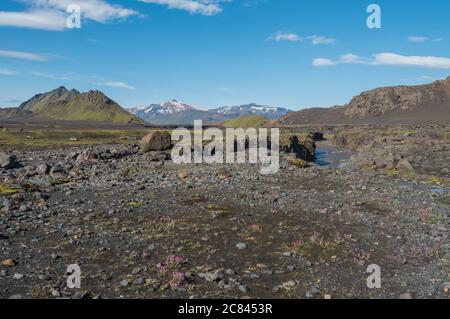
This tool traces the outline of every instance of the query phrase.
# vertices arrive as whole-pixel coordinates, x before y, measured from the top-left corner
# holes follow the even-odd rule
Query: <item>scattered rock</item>
[[[199,276],[200,278],[204,278],[207,282],[217,282],[223,279],[224,275],[223,271],[221,270],[217,270],[213,272],[204,273],[200,273]]]
[[[61,294],[57,289],[53,288],[50,290],[50,294],[54,297],[61,297]]]
[[[450,292],[450,282],[447,282],[445,283],[441,286],[443,291],[445,294],[449,294]]]
[[[414,169],[410,162],[406,159],[402,159],[397,163],[396,168],[400,170],[410,171],[414,171]]]
[[[414,299],[414,297],[412,293],[408,292],[400,294],[399,299]]]
[[[19,280],[23,278],[24,276],[24,275],[20,273],[16,273],[13,275],[13,279]]]
[[[221,168],[220,168],[218,172],[218,176],[219,178],[224,180],[230,178],[231,176],[231,174],[223,167]]]
[[[14,267],[18,264],[17,263],[14,259],[7,259],[2,261],[2,265],[6,267]]]
[[[65,176],[65,171],[64,164],[62,163],[57,163],[57,164],[53,166],[50,170],[50,176],[54,178],[61,178]]]
[[[320,290],[316,287],[312,287],[306,292],[305,296],[307,296],[305,297],[311,299],[316,297],[316,295],[320,293]]]
[[[356,286],[343,272],[361,273],[360,262],[369,263],[383,257],[404,270],[391,278],[394,297],[413,286],[418,298],[448,296],[448,287],[441,284],[450,280],[445,258],[448,253],[448,193],[431,193],[433,187],[447,190],[445,176],[440,175],[449,158],[445,149],[437,155],[443,166],[435,165],[434,148],[427,146],[427,152],[414,154],[393,150],[382,152],[374,166],[393,167],[403,158],[409,160],[418,173],[414,178],[395,169],[391,171],[359,170],[352,167],[336,168],[283,169],[273,176],[262,176],[255,165],[193,165],[186,168],[190,175],[178,173],[183,169],[168,160],[163,167],[148,159],[166,156],[170,151],[155,151],[140,155],[138,145],[98,145],[96,146],[38,150],[17,150],[16,154],[24,166],[13,170],[0,169],[2,187],[0,197],[0,246],[3,257],[15,257],[20,263],[13,262],[0,265],[0,285],[9,287],[0,291],[0,299],[19,292],[24,296],[76,298],[75,290],[67,290],[62,266],[82,258],[99,265],[85,270],[93,280],[83,281],[83,288],[107,298],[138,298],[144,296],[159,298],[176,298],[191,295],[195,298],[236,298],[245,296],[250,286],[253,298],[260,292],[270,298],[328,298],[333,291],[341,297],[357,298],[384,298],[384,290],[366,290],[364,282]],[[59,168],[51,173],[75,172],[69,183],[45,176],[58,161]],[[217,219],[208,218],[211,211],[205,209],[209,203],[219,203]],[[183,255],[182,262],[167,263],[166,256]],[[303,272],[306,288],[294,279]],[[12,280],[16,272],[25,275],[22,279]],[[410,283],[412,272],[421,280]],[[420,208],[430,207],[431,213],[421,213]],[[155,271],[158,262],[168,268]],[[428,172],[419,163],[430,163]],[[36,288],[32,294],[29,290],[29,282]],[[317,282],[321,290],[309,288]],[[292,168],[283,158],[281,165]],[[425,222],[417,223],[419,213]],[[336,272],[336,276],[329,276],[330,269]],[[271,288],[284,282],[277,290]],[[365,144],[372,140],[366,136]],[[74,161],[80,158],[80,165]]]
[[[179,171],[178,176],[179,178],[184,179],[188,178],[190,175],[190,173],[188,171],[184,170],[180,172]]]
[[[46,163],[42,163],[36,167],[36,174],[41,175],[45,175],[49,173],[51,169],[50,165]]]
[[[88,149],[84,151],[76,157],[76,162],[80,164],[81,163],[93,161],[95,161],[99,158],[98,154],[90,149]]]
[[[296,286],[297,285],[295,281],[290,281],[283,283],[282,286],[287,288],[291,288]]]
[[[0,167],[4,169],[9,169],[14,168],[17,164],[17,159],[15,155],[10,155],[4,152],[5,151],[0,151]]]
[[[247,288],[246,286],[241,284],[241,285],[238,286],[238,290],[243,293],[247,293]]]
[[[229,276],[235,276],[236,275],[235,271],[231,269],[227,269],[225,273]]]

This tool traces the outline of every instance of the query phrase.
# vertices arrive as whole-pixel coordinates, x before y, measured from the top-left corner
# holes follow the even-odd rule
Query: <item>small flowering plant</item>
[[[158,263],[156,266],[156,270],[159,280],[168,285],[172,290],[180,289],[186,281],[186,276],[185,272],[181,270],[181,266],[183,262],[183,258],[180,256],[172,255],[167,257],[165,263]]]

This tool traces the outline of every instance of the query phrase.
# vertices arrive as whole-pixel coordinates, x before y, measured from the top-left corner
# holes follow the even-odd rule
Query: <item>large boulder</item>
[[[406,159],[402,159],[397,163],[396,167],[397,169],[407,171],[414,171],[414,168],[410,162]]]
[[[10,155],[4,152],[5,151],[0,151],[0,167],[4,169],[10,169],[14,167],[17,163],[17,159],[15,155]]]
[[[65,171],[64,163],[58,162],[58,163],[51,167],[50,171],[49,173],[52,178],[64,178],[66,174],[66,169]]]
[[[81,163],[95,161],[99,158],[97,157],[99,157],[97,153],[90,149],[86,149],[76,157],[76,161],[77,163]]]
[[[289,137],[287,144],[281,146],[281,151],[288,153],[293,153],[299,158],[306,161],[310,162],[314,161],[315,157],[316,149],[316,145],[313,139],[308,137],[302,140],[301,140],[295,135]]]
[[[164,131],[154,131],[145,136],[141,141],[140,145],[140,149],[142,153],[147,153],[151,151],[164,151],[170,149],[172,146],[171,136],[168,132]]]

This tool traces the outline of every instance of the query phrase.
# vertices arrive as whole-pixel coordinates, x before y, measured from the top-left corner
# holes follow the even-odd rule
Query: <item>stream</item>
[[[334,146],[325,142],[318,142],[317,145],[316,154],[316,158],[315,163],[321,167],[340,168],[345,166],[352,156],[357,155],[358,152]]]

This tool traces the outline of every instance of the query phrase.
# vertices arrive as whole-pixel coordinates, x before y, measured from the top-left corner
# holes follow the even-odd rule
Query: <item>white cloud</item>
[[[407,82],[431,82],[435,80],[435,78],[431,76],[426,75],[422,75],[424,76],[421,76],[413,78],[405,78],[401,79],[402,81]]]
[[[374,65],[384,65],[407,66],[411,66],[433,68],[450,69],[450,60],[449,58],[429,56],[403,56],[398,54],[392,53],[382,53],[374,55],[375,60],[374,61]]]
[[[414,43],[422,43],[431,41],[434,42],[438,42],[443,41],[443,38],[431,38],[423,36],[411,36],[407,38],[408,41]]]
[[[428,37],[418,36],[410,36],[409,38],[408,36],[408,41],[410,42],[417,43],[421,43],[426,42],[430,39]]]
[[[374,65],[414,67],[419,67],[441,69],[450,69],[450,59],[445,57],[425,56],[406,56],[393,53],[380,53],[372,55],[372,58],[365,58],[352,54],[342,55],[337,60],[333,60],[321,58],[316,59],[313,61],[313,65],[318,67],[333,66],[340,64],[357,64]]]
[[[228,2],[232,0],[137,0],[145,3],[150,3],[164,5],[168,6],[168,8],[188,11],[192,14],[200,14],[208,16],[212,16],[222,12],[223,10],[220,4],[223,2]]]
[[[54,31],[63,30],[66,26],[66,19],[65,15],[61,12],[53,10],[30,10],[32,11],[20,12],[6,12],[0,11],[0,26],[16,27],[37,29],[50,30]]]
[[[0,75],[11,76],[19,74],[16,71],[12,70],[4,69],[0,69]]]
[[[81,10],[82,16],[93,21],[104,23],[111,20],[128,18],[129,17],[138,14],[136,11],[119,6],[120,5],[111,4],[104,0],[22,0],[34,6],[44,8],[50,8],[65,12],[69,5],[75,4],[80,6]]]
[[[48,73],[38,72],[34,71],[30,71],[29,74],[34,76],[46,78],[56,80],[69,80],[70,78],[66,76],[60,76]]]
[[[133,15],[138,15],[136,11],[118,5],[110,4],[104,0],[19,0],[28,6],[28,10],[21,12],[14,12],[0,11],[0,26],[20,27],[56,31],[64,30],[66,27],[66,20],[69,15],[66,11],[69,5],[76,4],[80,6],[83,18],[102,23],[118,19],[124,19]]]
[[[19,59],[33,61],[37,61],[41,62],[49,60],[46,56],[34,53],[29,52],[15,51],[4,50],[0,50],[0,57]]]
[[[312,44],[316,45],[327,44],[331,44],[336,42],[337,40],[333,38],[329,38],[324,36],[313,35],[306,38],[311,41]]]
[[[313,61],[313,65],[319,67],[334,66],[338,64],[366,64],[368,61],[364,59],[357,55],[351,54],[345,54],[347,55],[342,55],[338,60],[334,61],[330,59],[320,58],[318,58]]]
[[[297,42],[305,40],[299,35],[295,33],[290,32],[278,31],[278,32],[272,35],[266,40],[271,41],[282,42],[280,41]],[[314,45],[318,45],[331,44],[336,42],[337,40],[333,38],[326,37],[324,36],[313,35],[305,38],[307,40],[312,44]]]
[[[267,40],[270,41],[274,41],[279,42],[283,41],[294,42],[302,41],[302,38],[298,35],[294,33],[279,31],[278,32],[270,36]]]
[[[116,88],[120,88],[129,90],[133,90],[137,89],[135,87],[130,85],[123,82],[110,81],[108,82],[100,82],[92,83],[99,86],[104,86]]]
[[[425,75],[423,76],[421,76],[417,78],[417,80],[422,81],[433,81],[434,79],[434,77]]]
[[[337,63],[329,59],[322,58],[318,58],[313,61],[313,66],[321,67],[330,66],[335,66],[336,64]]]

